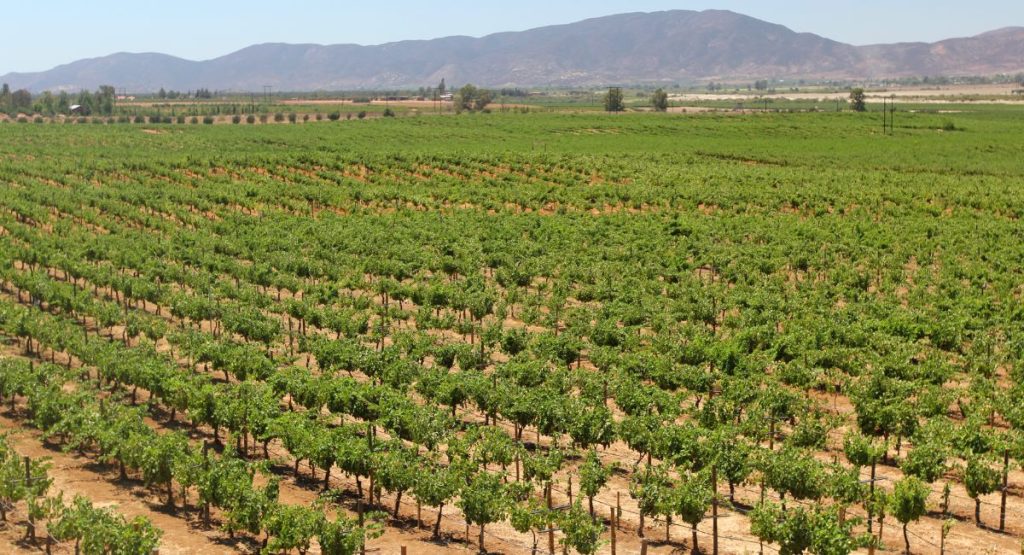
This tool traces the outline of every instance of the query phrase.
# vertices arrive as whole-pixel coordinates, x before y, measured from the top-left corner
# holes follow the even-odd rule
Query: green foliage
[[[173,505],[173,491],[171,487],[175,464],[178,459],[187,455],[188,449],[188,438],[184,434],[172,432],[155,437],[142,451],[140,459],[140,468],[143,473],[143,478],[147,484],[166,486],[168,493],[168,505]]]
[[[517,527],[538,529],[524,513],[546,483],[565,479],[566,441],[587,447],[577,473],[583,497],[608,487],[608,469],[590,448],[620,440],[635,452],[622,471],[646,516],[680,514],[681,494],[715,466],[731,486],[758,477],[785,497],[792,545],[842,552],[850,534],[816,535],[836,528],[818,499],[843,507],[866,497],[856,472],[882,461],[888,446],[905,475],[940,481],[958,453],[969,461],[962,480],[978,498],[988,494],[1007,444],[991,423],[1020,428],[1020,305],[1015,299],[1021,164],[1010,154],[1024,146],[1019,109],[978,105],[963,114],[905,113],[905,131],[879,159],[875,123],[851,114],[792,113],[666,118],[648,114],[494,114],[486,118],[404,118],[335,126],[191,127],[144,137],[129,126],[9,126],[0,192],[0,279],[9,290],[0,303],[0,330],[37,365],[5,363],[0,370],[0,397],[50,442],[158,486],[214,507],[232,533],[265,533],[299,550],[310,535],[309,513],[281,507],[251,441],[279,440],[270,453],[334,486],[326,475],[339,471],[416,500],[441,509],[467,491],[483,522],[501,513],[481,501],[497,493]],[[226,452],[207,454],[149,427],[154,417],[211,430]],[[831,427],[855,424],[859,432],[843,444],[852,469],[816,462]],[[521,470],[522,483],[475,484],[483,467]],[[344,522],[317,531],[352,550],[363,532]],[[841,423],[817,417],[844,395],[854,404]],[[875,515],[897,509],[879,488],[867,504]],[[50,513],[47,497],[18,500],[35,515]],[[948,118],[966,133],[935,133]]]
[[[77,495],[72,504],[64,507],[48,524],[48,531],[55,539],[63,541],[73,540],[84,555],[115,553],[127,555],[150,555],[159,545],[163,533],[141,516],[130,521],[106,508],[95,508],[88,499]]]
[[[669,101],[668,94],[663,89],[659,88],[652,94],[651,102],[654,109],[659,112],[667,112],[669,105]]]
[[[296,505],[277,505],[271,509],[263,521],[263,526],[271,540],[267,543],[266,550],[273,552],[297,550],[301,553],[307,552],[313,539],[317,536],[325,525],[323,514],[318,510]]]
[[[866,544],[866,538],[856,536],[853,531],[858,522],[854,519],[842,520],[837,509],[830,509],[815,505],[809,509],[802,507],[794,508],[784,511],[777,505],[770,503],[761,503],[751,512],[751,533],[766,542],[780,544],[779,555],[797,555],[808,552],[818,555],[847,555]]]
[[[675,490],[673,494],[673,503],[675,507],[675,513],[685,522],[695,528],[703,520],[706,513],[711,507],[714,496],[716,495],[711,486],[709,476],[705,473],[684,473],[676,484]]]
[[[30,459],[26,468],[24,459],[13,450],[8,443],[7,438],[4,434],[0,439],[0,520],[7,521],[7,510],[16,503],[24,501],[29,504],[29,512],[33,513],[33,507],[37,507],[37,512],[44,512],[45,506],[45,496],[53,481],[47,474],[51,466],[48,459]]]
[[[625,110],[624,98],[622,89],[617,87],[613,87],[609,89],[604,98],[604,107],[606,112],[621,112]]]
[[[382,514],[370,512],[363,516],[366,520],[364,527],[359,527],[358,523],[339,513],[334,520],[324,519],[317,534],[322,554],[327,555],[354,555],[359,552],[366,542],[383,534]]]
[[[864,112],[867,110],[866,103],[866,95],[864,89],[860,88],[855,88],[851,90],[849,98],[851,109],[856,112]]]
[[[454,101],[455,111],[460,112],[466,111],[473,112],[484,111],[493,100],[493,93],[487,90],[478,88],[471,84],[467,84],[460,89],[455,95]]]
[[[606,528],[583,508],[578,500],[566,511],[559,513],[558,524],[562,531],[563,535],[560,541],[563,546],[570,548],[582,555],[594,555],[604,544],[600,537]]]
[[[672,481],[663,467],[656,467],[648,466],[644,470],[637,472],[632,476],[629,488],[630,496],[637,501],[640,513],[644,516],[655,516],[660,514],[671,515],[675,513],[676,509],[673,497]]]
[[[939,479],[945,474],[949,452],[947,445],[934,441],[925,440],[916,444],[899,466],[905,474],[919,478],[927,483],[933,483]]]
[[[500,475],[484,472],[479,472],[469,480],[467,484],[461,489],[457,505],[464,514],[469,523],[481,526],[502,520],[508,513],[510,504]]]
[[[781,451],[762,453],[759,465],[767,486],[775,490],[781,495],[788,496],[800,500],[819,500],[826,492],[826,474],[823,465],[819,462],[807,451],[788,448]]]
[[[986,457],[976,455],[968,458],[963,480],[968,494],[975,502],[975,519],[977,524],[981,526],[980,513],[981,497],[995,492],[999,486],[1001,477],[999,472]]]
[[[593,503],[593,499],[607,483],[612,474],[618,466],[614,463],[607,466],[602,464],[597,454],[596,450],[592,449],[588,451],[583,462],[578,471],[579,475],[579,479],[580,493],[588,498],[590,514],[594,515]]]
[[[888,447],[885,443],[876,441],[857,433],[850,433],[844,438],[843,449],[848,461],[852,464],[859,467],[863,467],[875,465],[884,457]]]
[[[889,511],[903,526],[906,549],[910,553],[910,544],[907,535],[907,524],[916,521],[926,514],[927,510],[926,503],[931,490],[926,484],[916,477],[906,477],[895,484],[893,492],[889,500],[890,506]]]

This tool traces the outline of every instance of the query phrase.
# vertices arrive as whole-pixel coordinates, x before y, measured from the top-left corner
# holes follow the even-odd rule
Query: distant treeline
[[[96,92],[82,91],[76,94],[69,94],[63,91],[56,95],[48,91],[34,96],[28,91],[23,89],[12,91],[6,82],[0,88],[0,112],[12,115],[29,112],[51,116],[59,114],[67,115],[73,113],[81,115],[113,115],[116,98],[115,88],[109,86],[101,86]]]
[[[172,90],[168,91],[162,88],[157,93],[156,97],[160,99],[167,99],[171,100],[195,98],[196,99],[212,99],[215,94],[208,89],[202,88],[193,91],[182,92]]]

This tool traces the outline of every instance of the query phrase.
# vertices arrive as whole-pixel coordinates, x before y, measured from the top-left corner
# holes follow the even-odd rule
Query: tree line
[[[23,89],[12,91],[9,85],[5,83],[0,88],[0,112],[6,113],[14,117],[21,113],[31,112],[51,116],[60,114],[67,115],[71,114],[73,105],[79,107],[75,112],[81,115],[101,115],[108,116],[114,113],[116,94],[113,86],[102,86],[95,92],[83,90],[76,94],[70,94],[65,91],[55,94],[49,91],[33,96],[30,91]]]
[[[161,87],[157,93],[156,97],[162,100],[167,99],[171,100],[192,98],[197,99],[212,99],[214,95],[213,92],[205,88],[200,88],[195,91],[189,91],[183,92],[172,90],[166,90]]]

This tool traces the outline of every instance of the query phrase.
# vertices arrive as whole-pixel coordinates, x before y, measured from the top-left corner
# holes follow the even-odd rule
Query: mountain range
[[[403,88],[435,85],[444,77],[449,84],[473,83],[485,87],[570,87],[624,84],[691,83],[709,80],[734,81],[765,79],[872,79],[930,75],[988,75],[1024,71],[1024,27],[1010,27],[967,38],[955,38],[934,43],[908,43],[854,46],[728,11],[675,11],[623,14],[517,32],[500,33],[478,38],[461,36],[375,45],[260,44],[208,61],[192,61],[156,53],[122,53],[82,60],[37,73],[11,73],[0,78],[14,89],[75,91],[109,85],[138,94],[164,89],[179,90],[262,91],[265,85],[280,91],[299,91]]]

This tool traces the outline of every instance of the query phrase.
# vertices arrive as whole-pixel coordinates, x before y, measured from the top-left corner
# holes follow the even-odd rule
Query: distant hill
[[[713,80],[777,78],[872,78],[923,75],[976,75],[1024,71],[1024,28],[1007,28],[974,37],[951,39],[935,43],[907,43],[856,47],[728,11],[679,11],[623,14],[519,32],[500,33],[480,38],[450,37],[424,41],[405,41],[374,46],[261,44],[207,61],[190,61],[161,54],[119,54],[75,62],[38,73],[13,73],[0,77],[0,82],[34,91],[94,89],[104,83],[135,92],[151,92],[159,89],[261,91],[266,84],[287,91],[398,88],[434,85],[444,78],[455,85],[469,82],[490,87],[587,86]]]

